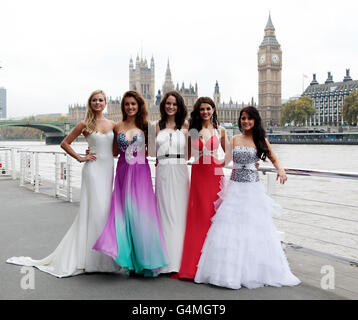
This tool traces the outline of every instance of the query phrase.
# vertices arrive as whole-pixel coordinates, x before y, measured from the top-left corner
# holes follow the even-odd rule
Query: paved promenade
[[[12,256],[30,256],[36,260],[44,257],[53,251],[71,224],[79,208],[79,203],[69,203],[44,194],[37,194],[26,188],[19,186],[19,180],[14,181],[1,177],[0,184],[0,299],[129,299],[140,300],[147,299],[192,300],[207,300],[284,299],[327,300],[358,299],[358,267],[323,256],[290,247],[285,250],[293,273],[301,279],[302,283],[296,287],[286,287],[278,288],[268,287],[251,290],[244,288],[237,290],[233,290],[207,285],[201,285],[188,281],[173,280],[164,275],[154,279],[142,278],[128,278],[124,273],[114,274],[86,274],[74,277],[59,279],[35,269],[35,288],[25,290],[21,288],[21,279],[26,275],[21,273],[21,266],[6,264],[6,259]],[[326,265],[333,266],[335,273],[335,289],[321,290],[321,268]]]

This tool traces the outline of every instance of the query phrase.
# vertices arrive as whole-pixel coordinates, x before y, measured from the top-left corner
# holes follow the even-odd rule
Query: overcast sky
[[[352,79],[358,79],[358,25],[357,21],[358,1],[354,0],[333,1],[329,0],[266,0],[234,1],[224,0],[182,0],[178,1],[162,0],[155,1],[143,0],[132,1],[106,0],[45,0],[0,0],[0,59],[2,67],[0,71],[0,86],[7,88],[8,116],[13,117],[50,113],[67,113],[69,104],[79,103],[84,104],[92,91],[101,87],[111,97],[121,96],[129,87],[128,59],[142,53],[149,63],[153,54],[155,61],[156,92],[163,85],[167,61],[169,57],[173,82],[198,84],[199,96],[212,96],[216,79],[219,83],[222,99],[249,102],[252,96],[257,101],[258,84],[257,57],[258,48],[264,36],[264,32],[270,9],[272,21],[276,30],[276,37],[283,51],[282,98],[287,98],[302,93],[303,73],[310,77],[304,81],[306,87],[312,79],[312,73],[317,73],[317,80],[321,83],[327,79],[327,72],[332,71],[334,81],[342,81],[346,68],[350,68]]]

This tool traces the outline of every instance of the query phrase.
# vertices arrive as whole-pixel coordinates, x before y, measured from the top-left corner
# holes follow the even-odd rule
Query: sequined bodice
[[[233,168],[231,176],[231,180],[239,182],[255,182],[259,181],[259,177],[258,172],[254,164],[259,161],[256,149],[252,147],[237,146],[233,148]]]
[[[130,160],[136,157],[137,157],[138,153],[144,153],[145,147],[145,139],[143,134],[142,133],[138,133],[134,135],[131,142],[129,142],[125,134],[120,132],[117,136],[117,141],[118,147],[121,153],[125,154],[125,159]]]

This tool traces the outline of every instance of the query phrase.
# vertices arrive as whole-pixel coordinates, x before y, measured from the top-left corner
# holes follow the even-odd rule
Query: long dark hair
[[[267,156],[269,155],[269,150],[265,139],[266,137],[266,133],[262,125],[262,121],[260,115],[258,111],[255,107],[249,106],[243,108],[240,112],[239,118],[238,121],[238,126],[241,132],[243,131],[241,124],[241,118],[243,113],[246,112],[250,118],[254,119],[254,126],[252,130],[253,135],[253,139],[257,150],[257,157],[260,159],[265,161]]]
[[[211,105],[214,110],[211,121],[215,129],[218,129],[218,122],[215,103],[214,102],[211,98],[207,97],[201,97],[196,100],[196,101],[193,107],[193,112],[192,110],[191,115],[189,129],[196,129],[199,133],[202,128],[202,119],[200,115],[200,108],[201,104],[206,103],[210,105]]]
[[[188,112],[183,98],[179,92],[175,91],[171,91],[167,93],[166,93],[162,99],[160,103],[160,110],[161,118],[159,121],[159,126],[160,130],[161,130],[165,129],[168,116],[165,110],[165,105],[167,100],[169,96],[173,96],[176,99],[177,109],[175,116],[176,129],[180,130],[185,121]]]
[[[134,91],[127,91],[123,96],[121,102],[122,120],[125,121],[128,117],[125,111],[125,98],[132,97],[137,101],[138,107],[138,111],[136,115],[135,122],[136,126],[144,132],[146,144],[147,144],[148,136],[148,111],[145,100],[144,99],[138,92]]]

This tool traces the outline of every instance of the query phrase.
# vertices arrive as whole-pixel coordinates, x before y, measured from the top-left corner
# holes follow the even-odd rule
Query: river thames
[[[272,197],[283,207],[282,216],[274,219],[278,230],[285,232],[285,242],[337,256],[342,257],[351,261],[358,262],[358,180],[340,179],[304,176],[297,176],[289,175],[287,183],[283,185],[276,183]],[[358,146],[342,145],[284,145],[272,144],[273,149],[282,164],[286,168],[322,170],[354,173],[358,173]],[[0,147],[10,147],[23,148],[33,151],[64,151],[57,145],[47,145],[43,142],[37,141],[0,141]],[[41,156],[40,173],[44,179],[53,180],[54,156],[50,154]],[[75,187],[80,187],[80,175],[81,165],[76,163],[74,172],[75,176]],[[83,153],[88,145],[84,142],[77,142],[72,145],[77,152]],[[260,167],[272,166],[269,161],[264,163],[260,161]],[[260,174],[262,183],[266,185],[266,177]],[[16,155],[16,167],[19,168],[19,159]],[[154,166],[151,166],[153,177],[155,173]],[[226,175],[231,172],[227,168]]]

